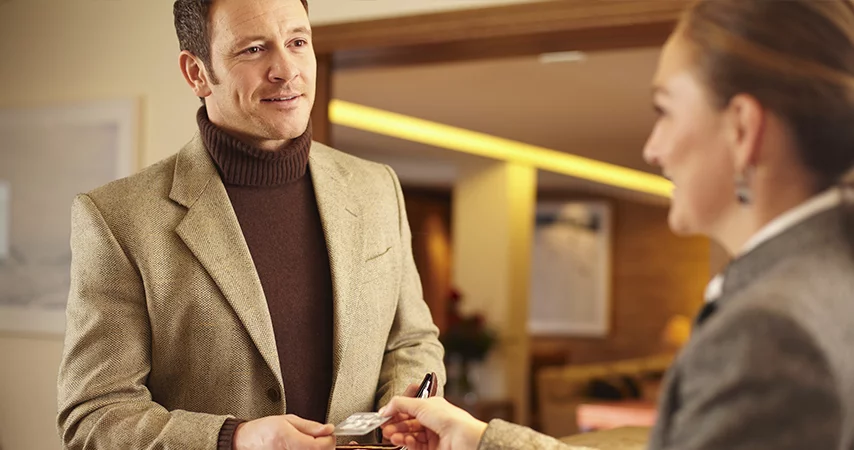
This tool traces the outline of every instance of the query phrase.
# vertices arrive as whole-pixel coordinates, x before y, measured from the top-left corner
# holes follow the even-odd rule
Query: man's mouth
[[[289,96],[275,97],[262,99],[262,101],[267,102],[286,102],[291,101],[296,99],[301,96],[299,95],[287,95]]]

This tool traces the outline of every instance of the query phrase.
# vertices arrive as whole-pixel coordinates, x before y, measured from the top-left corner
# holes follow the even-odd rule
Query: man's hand
[[[236,428],[233,440],[233,446],[235,450],[266,450],[270,449],[281,450],[285,449],[296,450],[333,450],[336,442],[332,434],[334,427],[329,424],[322,424],[304,419],[294,415],[286,415],[282,416],[271,416],[243,423]]]

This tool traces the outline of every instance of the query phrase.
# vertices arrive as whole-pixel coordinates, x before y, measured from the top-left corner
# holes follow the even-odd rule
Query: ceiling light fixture
[[[566,51],[564,52],[559,52],[545,53],[540,55],[539,58],[540,63],[547,64],[552,63],[575,62],[584,62],[587,58],[586,53],[579,51]]]
[[[672,183],[664,177],[554,150],[425,120],[344,101],[333,98],[329,105],[329,116],[332,123],[365,131],[474,155],[516,163],[598,183],[669,198],[672,192]]]

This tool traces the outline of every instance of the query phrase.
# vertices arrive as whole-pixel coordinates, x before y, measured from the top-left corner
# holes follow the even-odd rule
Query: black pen
[[[424,399],[430,397],[434,391],[433,386],[435,382],[435,374],[431,372],[426,375],[419,388],[414,398]]]
[[[431,372],[426,374],[415,395],[414,398],[425,399],[431,397],[435,392],[434,386],[435,382],[435,373]],[[383,438],[382,429],[378,428],[375,433],[376,433],[376,438],[378,442],[383,442]]]

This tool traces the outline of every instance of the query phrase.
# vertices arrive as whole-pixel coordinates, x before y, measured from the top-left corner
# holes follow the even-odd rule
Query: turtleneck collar
[[[206,108],[202,106],[197,113],[197,121],[205,147],[214,161],[225,185],[261,187],[275,186],[289,183],[303,177],[307,171],[308,161],[312,140],[311,123],[301,136],[295,138],[278,150],[272,151],[265,151],[245,143],[230,135],[209,121]]]

